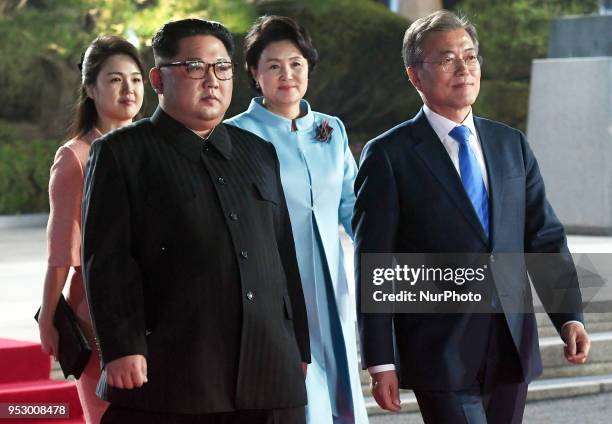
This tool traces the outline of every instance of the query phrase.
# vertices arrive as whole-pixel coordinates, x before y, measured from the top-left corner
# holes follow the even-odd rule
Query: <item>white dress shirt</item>
[[[489,191],[488,186],[488,181],[487,172],[481,145],[478,138],[471,109],[468,115],[460,125],[455,122],[434,112],[427,105],[423,105],[423,110],[428,121],[436,134],[444,146],[459,175],[460,175],[459,152],[459,142],[450,136],[449,134],[456,126],[463,125],[467,127],[470,131],[468,144],[475,156],[481,172],[487,192]]]

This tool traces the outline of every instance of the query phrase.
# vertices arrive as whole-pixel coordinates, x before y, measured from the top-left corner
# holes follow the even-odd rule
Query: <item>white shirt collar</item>
[[[449,136],[449,132],[458,125],[465,125],[470,131],[472,136],[476,137],[476,131],[473,117],[472,108],[468,115],[461,124],[459,124],[433,111],[428,106],[424,104],[423,109],[427,119],[440,140],[442,141]]]

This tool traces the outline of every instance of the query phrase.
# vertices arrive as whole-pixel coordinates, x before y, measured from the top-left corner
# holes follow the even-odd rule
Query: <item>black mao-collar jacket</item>
[[[115,131],[96,141],[91,149],[84,189],[82,263],[87,295],[103,364],[126,355],[143,354],[148,361],[148,382],[140,389],[122,390],[107,385],[104,371],[97,392],[110,402],[138,409],[182,413],[208,413],[246,409],[269,409],[302,406],[307,401],[300,362],[310,362],[307,318],[288,213],[280,180],[279,163],[272,145],[239,128],[219,124],[205,141],[158,108],[152,117]]]

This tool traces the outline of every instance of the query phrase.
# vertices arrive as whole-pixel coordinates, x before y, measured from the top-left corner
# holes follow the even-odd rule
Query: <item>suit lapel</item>
[[[421,158],[443,188],[459,209],[464,217],[478,234],[484,244],[488,245],[489,242],[469,198],[466,193],[459,176],[448,154],[441,141],[427,120],[427,119],[422,109],[414,119],[413,134],[419,141],[415,147],[415,151]]]
[[[501,218],[501,201],[504,189],[503,182],[503,152],[499,151],[501,145],[498,141],[498,137],[485,120],[475,117],[474,120],[483,152],[488,177],[489,189],[490,245],[492,249],[495,245],[495,234],[497,226]]]

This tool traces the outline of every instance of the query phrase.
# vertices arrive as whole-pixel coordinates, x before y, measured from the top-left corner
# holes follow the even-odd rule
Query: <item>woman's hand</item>
[[[57,330],[52,321],[46,319],[40,318],[39,324],[39,328],[40,338],[42,346],[43,351],[51,355],[57,360],[59,357],[59,334]]]
[[[57,360],[59,357],[59,335],[53,321],[58,302],[69,273],[69,267],[57,267],[49,265],[46,272],[43,291],[43,298],[41,308],[39,315],[39,331],[42,348],[44,351],[53,356]]]

